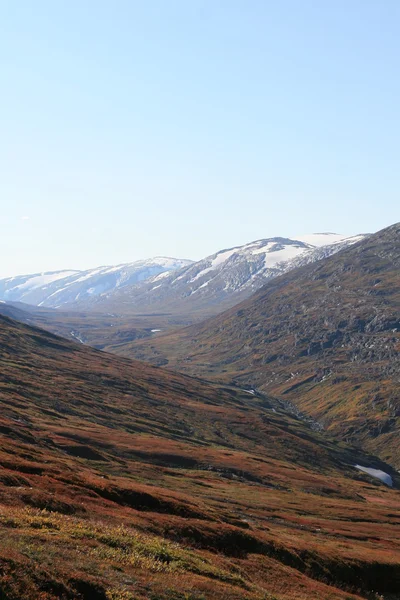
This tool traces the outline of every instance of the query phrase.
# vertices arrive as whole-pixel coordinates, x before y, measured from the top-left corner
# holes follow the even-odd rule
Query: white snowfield
[[[165,271],[156,276],[153,280],[156,281],[160,280],[169,275],[171,269],[167,270],[169,271]]]
[[[352,236],[344,236],[337,234],[312,234],[309,236],[304,236],[304,240],[302,236],[300,241],[305,241],[316,248],[319,247],[339,245],[343,244],[350,245],[358,242],[364,239],[368,234],[360,234]],[[310,240],[307,242],[306,240]]]
[[[381,470],[368,467],[366,467],[359,465],[355,465],[355,468],[361,471],[370,475],[371,476],[380,480],[384,483],[390,487],[394,486],[393,485],[393,481],[391,476],[385,472]]]
[[[43,273],[29,276],[21,283],[11,288],[19,291],[36,289],[50,284],[61,279],[64,279],[79,274],[79,271],[61,271],[57,272]],[[19,278],[10,278],[10,281],[14,280]]]
[[[315,233],[311,234],[301,235],[295,238],[295,239],[310,245],[314,247],[319,247],[333,244],[341,242],[345,239],[349,239],[349,238],[340,234],[327,232],[329,233]]]

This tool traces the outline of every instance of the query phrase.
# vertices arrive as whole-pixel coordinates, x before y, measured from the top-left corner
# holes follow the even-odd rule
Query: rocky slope
[[[324,427],[342,439],[359,443],[400,467],[400,398],[399,394],[400,374],[400,224],[396,224],[331,257],[292,271],[271,281],[247,301],[208,321],[149,341],[118,347],[115,351],[169,366],[182,371],[267,391],[296,404],[302,410],[322,423]]]

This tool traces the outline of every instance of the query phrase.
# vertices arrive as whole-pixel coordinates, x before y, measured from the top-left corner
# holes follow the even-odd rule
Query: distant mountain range
[[[55,308],[73,303],[86,301],[91,298],[101,295],[103,298],[123,287],[133,285],[150,277],[189,265],[193,261],[164,257],[156,257],[150,259],[114,266],[105,266],[83,271],[59,271],[17,276],[0,280],[0,299],[7,301],[16,301],[35,305]]]
[[[254,241],[248,244],[222,250],[197,262],[181,259],[158,257],[123,265],[96,268],[86,271],[65,271],[19,276],[0,280],[0,300],[21,302],[46,307],[96,311],[106,313],[129,314],[163,312],[184,315],[188,323],[219,312],[245,299],[261,287],[270,279],[298,267],[331,255],[363,239],[364,235],[348,237],[332,233],[324,233],[292,238],[277,237]]]

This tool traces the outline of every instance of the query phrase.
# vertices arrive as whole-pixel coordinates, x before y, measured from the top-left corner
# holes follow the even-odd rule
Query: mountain
[[[400,224],[396,224],[326,259],[298,268],[272,280],[248,300],[221,315],[197,325],[157,337],[149,341],[123,345],[113,350],[119,353],[147,360],[189,373],[258,389],[290,402],[322,424],[325,429],[339,438],[357,443],[400,468],[400,398],[399,393],[400,371]]]
[[[218,313],[246,298],[266,281],[299,265],[318,260],[357,242],[362,236],[346,238],[337,234],[324,233],[300,237],[299,239],[273,238],[222,251],[195,263],[187,260],[157,258],[114,267],[103,267],[83,272],[67,271],[21,276],[0,280],[0,313],[30,325],[38,326],[58,335],[101,349],[119,352],[135,340],[157,336],[162,332],[186,326]]]
[[[301,236],[297,239],[275,238],[260,240],[244,245],[221,251],[197,262],[161,257],[118,266],[102,267],[85,271],[63,271],[14,277],[0,280],[0,299],[9,302],[19,302],[46,307],[78,311],[82,313],[101,313],[106,316],[141,315],[164,316],[161,327],[155,321],[150,330],[170,329],[177,325],[187,325],[223,311],[248,297],[270,279],[297,267],[333,254],[363,239],[363,235],[348,237],[330,233]],[[114,343],[108,336],[109,330],[105,330],[105,337],[99,344],[103,346]],[[51,328],[52,332],[65,334],[57,329]]]
[[[17,276],[0,280],[0,299],[7,301],[17,301],[39,306],[56,307],[101,295],[105,297],[117,289],[137,283],[150,277],[189,265],[192,261],[181,259],[157,257],[116,266],[100,267],[84,271],[60,271]]]
[[[295,239],[277,237],[260,240],[244,245],[220,251],[206,258],[175,271],[157,275],[135,285],[126,286],[105,297],[101,295],[88,299],[78,300],[76,305],[81,309],[95,309],[102,312],[148,314],[162,311],[187,317],[188,323],[223,311],[248,297],[269,280],[298,266],[312,262],[335,253],[363,239],[363,235],[348,237],[330,233],[306,235]]]
[[[281,404],[261,395],[206,382],[100,352],[0,316],[0,504],[0,596],[6,600],[149,600],[309,600],[353,600],[397,593],[400,582],[400,534],[397,526],[399,475],[380,460],[343,444],[337,445],[299,420],[286,414]]]

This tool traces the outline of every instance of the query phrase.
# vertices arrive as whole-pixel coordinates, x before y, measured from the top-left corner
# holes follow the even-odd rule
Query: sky
[[[400,2],[396,0],[336,0],[330,3],[307,0],[83,0],[0,0],[0,276],[122,263],[159,255],[198,259],[221,249],[263,238],[329,231],[350,234],[375,231],[400,220],[400,74]]]

